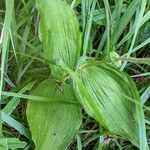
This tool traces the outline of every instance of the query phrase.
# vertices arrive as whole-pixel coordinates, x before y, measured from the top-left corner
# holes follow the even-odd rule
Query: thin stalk
[[[93,0],[92,3],[91,12],[90,10],[89,19],[87,21],[87,25],[86,25],[84,37],[83,48],[83,56],[86,56],[87,50],[88,52],[88,47],[89,43],[91,30],[93,18],[94,12],[96,5],[97,0]]]
[[[109,13],[110,15],[110,10],[108,0],[103,0],[105,6],[106,18],[107,25],[106,29],[107,33],[107,40],[106,51],[105,55],[106,53],[106,58],[110,57],[109,56],[110,48],[110,29],[111,31],[110,26],[110,17]]]

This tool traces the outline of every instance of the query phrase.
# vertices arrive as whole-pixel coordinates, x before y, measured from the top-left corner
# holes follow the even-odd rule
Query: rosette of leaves
[[[40,22],[39,35],[44,47],[44,55],[47,61],[51,62],[60,60],[61,59],[72,69],[74,69],[76,65],[77,60],[80,54],[81,44],[81,34],[79,28],[79,24],[75,13],[71,8],[65,1],[59,0],[45,0],[47,1],[36,0],[36,2],[37,8],[40,14]],[[60,79],[60,80],[66,75],[64,71],[61,68],[54,65],[50,65],[51,67],[51,72],[54,77]]]
[[[81,124],[82,119],[80,107],[76,104],[76,97],[70,86],[64,83],[63,85],[59,85],[55,80],[51,78],[46,80],[39,84],[36,88],[31,94],[35,96],[39,96],[41,97],[40,102],[29,100],[27,104],[27,118],[31,132],[33,141],[34,141],[35,145],[35,149],[39,150],[44,150],[49,149],[62,150],[66,149],[69,144],[70,144],[74,137]],[[45,98],[49,100],[49,102],[45,102]]]

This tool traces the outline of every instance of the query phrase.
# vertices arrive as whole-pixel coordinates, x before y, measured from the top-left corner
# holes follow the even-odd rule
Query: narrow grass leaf
[[[118,22],[114,28],[114,29],[113,33],[111,37],[110,48],[112,48],[117,42],[120,36],[131,19],[135,12],[139,3],[139,0],[133,0],[128,7],[123,15],[118,21]]]
[[[77,102],[70,102],[69,99],[65,99],[65,100],[62,98],[63,99],[59,98],[62,100],[55,100],[55,98],[53,97],[48,98],[44,96],[39,96],[29,95],[18,93],[8,92],[2,91],[2,95],[5,96],[9,97],[13,97],[25,99],[31,100],[37,102],[35,101],[40,102],[42,102],[40,101],[47,103],[60,103],[64,104],[62,103],[66,104],[70,105],[68,104],[73,105],[78,105]]]
[[[19,122],[7,114],[3,112],[1,112],[2,116],[2,118],[3,122],[7,123],[9,125],[19,132],[20,134],[24,135],[27,139],[31,140],[31,138],[30,131]]]
[[[130,77],[143,77],[150,76],[150,72],[146,72],[146,73],[137,74]]]
[[[106,25],[107,39],[106,52],[104,52],[107,58],[109,57],[110,45],[110,38],[111,28],[110,27],[111,23],[110,10],[109,4],[108,0],[103,0],[105,7],[106,18],[106,22],[107,24]]]
[[[135,52],[145,46],[150,43],[150,38],[149,38],[143,42],[139,45],[135,47],[132,51],[132,53]]]
[[[130,58],[125,58],[125,60],[131,63],[139,64],[143,64],[150,65],[150,58],[138,58],[128,57]]]
[[[15,138],[0,138],[0,149],[3,150],[14,149],[18,149],[23,148],[21,149],[25,148],[26,144],[25,142],[19,141],[19,139]]]
[[[17,97],[13,97],[7,104],[3,109],[2,111],[7,114],[11,114],[13,110],[17,107],[21,100],[19,100],[21,99]],[[17,93],[22,94],[28,90],[29,90],[34,86],[35,82],[33,82],[29,84],[23,88]]]
[[[13,12],[14,4],[14,0],[8,1],[10,0],[6,0],[5,3],[6,3],[6,7],[5,18],[2,33],[3,31],[3,37],[1,37],[2,39],[2,48],[1,63],[1,72],[0,87],[0,102],[2,98],[2,93],[4,81],[4,73],[6,68],[5,68],[6,66],[8,50],[9,36],[11,25],[12,16]],[[0,138],[2,135],[2,130],[1,115],[0,118]]]
[[[150,96],[150,85],[144,92],[141,97],[142,102],[143,104],[146,103],[147,99],[148,100]],[[150,77],[150,72],[149,75]]]
[[[132,52],[136,39],[138,32],[139,31],[142,20],[146,6],[147,2],[147,0],[142,0],[141,3],[141,7],[140,11],[139,16],[136,21],[136,24],[133,38],[131,44],[131,45],[127,54],[127,58],[129,58]],[[122,70],[123,70],[127,64],[127,61],[126,61],[122,64],[121,69]]]
[[[85,18],[87,18],[85,24],[85,28],[83,40],[83,56],[85,56],[88,50],[90,37],[91,30],[92,24],[94,13],[95,8],[97,0],[93,0],[91,5],[91,9],[88,9],[86,13],[88,16]],[[89,5],[88,7],[90,7]]]
[[[117,44],[117,48],[118,48],[122,45],[132,37],[134,33],[134,29],[133,29],[125,35],[121,41]],[[142,21],[140,25],[140,27],[144,25],[150,18],[150,11],[149,11],[143,16]],[[137,50],[135,49],[139,50],[137,49],[142,48],[140,47],[139,46],[142,46],[143,47],[145,45],[149,43],[149,37],[147,40],[142,43],[138,46],[133,49],[132,53],[133,52]]]

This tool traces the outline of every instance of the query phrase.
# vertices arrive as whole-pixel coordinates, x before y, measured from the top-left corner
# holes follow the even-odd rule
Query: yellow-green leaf
[[[33,91],[32,95],[50,98],[52,98],[57,102],[55,103],[37,102],[30,100],[28,101],[27,106],[27,118],[31,132],[33,140],[35,144],[35,149],[40,150],[65,150],[72,140],[80,126],[82,121],[80,107],[74,103],[76,103],[76,97],[70,86],[66,84],[62,85],[58,85],[58,83],[53,79],[47,79],[38,85],[38,87]],[[66,101],[69,103],[64,103],[64,101]]]
[[[61,59],[72,69],[74,69],[76,65],[77,60],[79,56],[81,47],[80,48],[81,42],[81,34],[79,30],[79,24],[76,16],[74,11],[71,8],[65,1],[59,0],[36,0],[36,2],[37,8],[40,14],[40,27],[39,34],[43,44],[44,48],[44,54],[46,59],[51,62],[52,61],[57,61]],[[65,76],[65,73],[61,70],[63,69],[51,65],[51,67],[52,75],[60,79],[64,76]]]
[[[83,82],[81,83],[76,79],[74,77],[74,82],[75,88],[80,99],[81,104],[89,115],[93,117],[111,133],[128,139],[135,145],[139,147],[140,143],[140,135],[144,138],[144,132],[142,136],[140,132],[142,126],[140,125],[139,120],[142,119],[139,115],[139,98],[137,95],[137,90],[132,86],[128,76],[123,72],[120,71],[109,65],[104,64],[99,62],[88,62],[79,67],[79,68],[76,72],[79,78]],[[136,91],[136,96],[135,94]]]

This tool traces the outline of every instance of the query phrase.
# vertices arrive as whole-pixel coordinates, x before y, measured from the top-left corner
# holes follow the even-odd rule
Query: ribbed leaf
[[[46,0],[44,1],[40,0],[36,0],[37,8],[39,10],[40,14],[40,31],[39,33],[44,46],[44,52],[45,56],[48,61],[59,60],[60,58],[72,69],[74,69],[75,65],[80,53],[81,35],[80,36],[79,26],[76,15],[69,5],[63,1],[59,0]],[[60,78],[64,73],[61,69],[55,66],[51,66],[53,76]]]
[[[71,103],[75,103],[76,99],[76,97],[73,92],[71,88],[67,85],[58,85],[53,79],[49,79],[44,81],[35,89],[35,90],[32,94],[32,95],[39,96],[43,96],[49,98],[53,98],[57,101],[56,103],[36,102],[29,100],[27,106],[27,117],[32,136],[33,140],[35,144],[35,148],[38,150],[49,150],[47,149],[54,150],[65,150],[66,148],[70,143],[75,135],[81,124],[81,115],[80,108],[79,106],[75,104],[59,103],[58,102],[58,101],[65,100]]]
[[[81,66],[77,71],[78,77],[81,79],[82,83],[73,77],[74,81],[75,88],[80,99],[81,104],[89,115],[93,117],[109,131],[114,134],[127,138],[135,145],[139,147],[140,143],[140,137],[139,130],[142,129],[139,123],[141,117],[137,115],[139,112],[139,97],[137,97],[137,90],[131,88],[134,88],[128,78],[126,74],[108,65],[102,63],[98,65],[93,63],[88,63]],[[136,90],[136,95],[134,94]],[[136,103],[138,106],[137,108]]]

